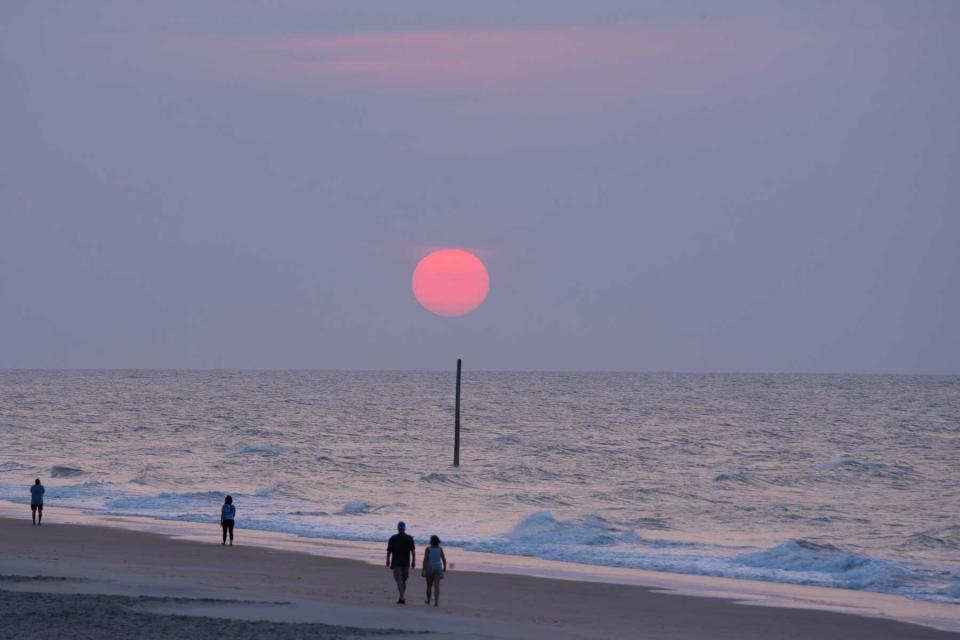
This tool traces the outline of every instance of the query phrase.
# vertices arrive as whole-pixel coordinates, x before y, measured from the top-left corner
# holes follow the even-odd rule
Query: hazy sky
[[[571,1],[195,2],[123,2],[3,2],[0,6],[0,367],[445,368],[461,355],[467,368],[728,371],[960,372],[960,2],[596,2]],[[418,258],[440,247],[470,248],[488,264],[492,288],[484,306],[462,319],[437,318],[416,304],[409,283]]]

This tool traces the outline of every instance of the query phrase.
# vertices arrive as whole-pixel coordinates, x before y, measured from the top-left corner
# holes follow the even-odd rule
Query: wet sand
[[[406,605],[399,606],[388,568],[354,560],[252,546],[221,547],[214,527],[208,543],[110,527],[64,524],[52,521],[35,528],[26,520],[0,518],[0,638],[208,638],[350,638],[372,634],[413,638],[428,630],[433,638],[628,638],[748,640],[784,639],[913,640],[960,638],[957,634],[890,620],[823,611],[738,604],[726,599],[678,595],[640,586],[550,579],[515,575],[450,571],[443,583],[440,608],[423,604],[423,580],[413,571]]]

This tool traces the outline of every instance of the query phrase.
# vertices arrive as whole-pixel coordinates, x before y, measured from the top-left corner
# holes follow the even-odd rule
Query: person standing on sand
[[[399,596],[397,604],[405,604],[405,590],[410,568],[415,568],[415,546],[414,539],[409,535],[405,533],[405,523],[402,521],[397,524],[398,533],[391,536],[388,542],[386,561],[386,565],[391,568],[397,585]]]
[[[226,545],[227,537],[229,532],[230,546],[233,546],[236,508],[233,504],[232,496],[227,495],[221,510],[221,523],[223,534],[223,540],[222,545]]]
[[[42,524],[43,502],[43,496],[46,491],[39,478],[35,479],[35,484],[30,487],[31,499],[31,509],[33,525],[39,526]]]
[[[438,606],[440,583],[447,568],[447,561],[438,536],[432,535],[430,538],[430,546],[425,549],[422,565],[422,576],[426,578],[426,605],[430,604],[432,589],[434,596],[434,606]]]

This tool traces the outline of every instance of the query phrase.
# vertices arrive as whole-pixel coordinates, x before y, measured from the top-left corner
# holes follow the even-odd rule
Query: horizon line
[[[843,376],[960,377],[960,373],[932,372],[807,371],[743,370],[665,370],[595,369],[463,369],[478,373],[544,373],[662,375],[773,375],[796,376]],[[104,367],[0,367],[1,373],[12,372],[186,372],[197,373],[204,372],[247,373],[292,372],[365,373],[433,373],[455,371],[455,364],[448,368],[422,368],[406,369],[384,368],[313,368],[295,367],[287,368],[265,367],[260,368],[250,367]]]

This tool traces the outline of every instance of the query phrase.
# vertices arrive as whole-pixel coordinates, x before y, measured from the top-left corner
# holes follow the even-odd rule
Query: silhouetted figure
[[[30,487],[31,497],[31,510],[33,525],[39,526],[42,524],[43,504],[43,496],[46,491],[39,478],[35,479],[35,484]]]
[[[434,606],[438,606],[440,587],[440,582],[443,578],[447,567],[447,563],[444,552],[441,546],[441,542],[438,536],[432,535],[430,538],[430,546],[425,549],[422,564],[422,574],[426,579],[426,604],[429,605],[431,598],[431,590],[433,590]]]
[[[230,546],[233,546],[236,508],[233,504],[232,496],[227,495],[221,510],[221,523],[223,535],[223,540],[222,545],[226,545],[228,535],[229,533]]]
[[[415,546],[414,539],[409,535],[405,533],[405,523],[401,521],[397,525],[398,533],[391,536],[388,542],[386,561],[387,566],[391,568],[397,585],[399,596],[397,604],[405,604],[405,590],[410,568],[415,568]]]

